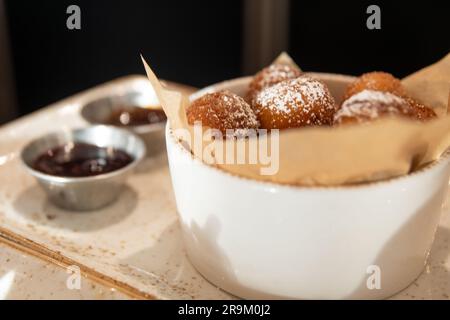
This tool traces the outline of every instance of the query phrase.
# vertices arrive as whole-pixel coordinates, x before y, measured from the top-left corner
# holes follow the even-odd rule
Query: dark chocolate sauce
[[[137,126],[144,125],[153,124],[166,121],[166,116],[163,110],[156,109],[152,109],[140,107],[127,107],[125,108],[119,108],[113,111],[109,119],[108,124],[119,126]]]
[[[75,142],[56,147],[51,149],[37,157],[33,164],[33,169],[47,174],[64,177],[84,177],[93,176],[106,173],[117,170],[124,167],[133,161],[133,157],[121,150],[110,148],[99,147],[91,144]]]

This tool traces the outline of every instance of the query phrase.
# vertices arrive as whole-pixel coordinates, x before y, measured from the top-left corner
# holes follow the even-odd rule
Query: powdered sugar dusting
[[[259,123],[254,112],[248,103],[241,97],[227,90],[223,90],[218,92],[206,94],[192,102],[191,106],[187,109],[188,122],[192,125],[197,121],[201,121],[202,125],[221,130],[225,134],[227,129],[234,129],[237,135],[244,135],[250,129],[255,129],[259,128]]]
[[[280,64],[272,64],[259,72],[255,75],[253,79],[249,85],[249,89],[247,95],[247,100],[252,103],[254,99],[259,92],[263,89],[271,86],[286,80],[298,78],[301,74],[301,71],[294,67],[290,65]]]
[[[377,118],[382,115],[393,114],[399,114],[408,115],[412,113],[412,111],[407,101],[400,97],[388,92],[377,91],[373,90],[364,90],[352,96],[343,103],[340,110],[335,114],[334,121],[337,123],[343,122],[346,118],[354,118],[358,123]]]
[[[272,85],[280,82],[281,81],[292,79],[296,78],[300,76],[300,71],[288,65],[277,64],[273,64],[268,67],[267,71],[267,75],[263,78],[261,78],[258,84],[261,89]]]
[[[364,90],[354,95],[348,99],[343,103],[342,107],[347,106],[353,104],[357,101],[360,102],[375,101],[386,104],[404,104],[406,103],[405,99],[391,93],[372,90]]]
[[[255,97],[255,111],[257,114],[270,112],[274,119],[273,123],[281,122],[287,123],[289,128],[303,125],[314,124],[318,125],[325,124],[330,124],[335,110],[335,103],[327,87],[320,81],[307,76],[300,76],[299,78],[284,81],[263,90]]]

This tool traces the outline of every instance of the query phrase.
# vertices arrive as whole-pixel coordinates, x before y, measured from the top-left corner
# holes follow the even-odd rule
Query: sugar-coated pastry
[[[395,78],[392,74],[384,72],[371,72],[362,75],[356,80],[348,86],[344,94],[343,100],[346,100],[352,96],[364,90],[372,90],[385,92],[389,92],[395,94],[399,96],[403,96],[406,94],[404,89],[399,79]]]
[[[262,90],[256,97],[252,106],[260,123],[262,129],[282,129],[299,127],[311,125],[332,125],[334,114],[336,110],[335,102],[331,94],[325,84],[319,80],[306,76],[300,76],[298,78],[284,81]]]
[[[253,103],[253,101],[257,94],[263,89],[271,86],[283,81],[291,79],[295,79],[301,75],[301,71],[295,67],[290,65],[282,64],[273,64],[258,72],[253,78],[249,85],[248,90],[246,95],[246,99],[249,103]]]
[[[419,120],[424,121],[432,119],[437,117],[437,116],[433,109],[424,105],[420,102],[412,98],[406,97],[408,98],[405,98],[413,110],[416,119]]]
[[[235,136],[245,135],[248,129],[259,129],[259,123],[254,112],[248,103],[241,97],[227,90],[205,94],[191,103],[187,111],[187,118],[190,125],[194,125],[195,122],[200,121],[202,125],[211,128],[220,130],[225,135],[227,129],[231,129],[235,130]]]
[[[363,123],[387,116],[400,116],[417,120],[427,120],[436,116],[433,110],[409,98],[401,97],[389,92],[385,92],[372,90],[363,90],[344,101],[341,107],[336,113],[334,117],[334,123],[338,124]]]

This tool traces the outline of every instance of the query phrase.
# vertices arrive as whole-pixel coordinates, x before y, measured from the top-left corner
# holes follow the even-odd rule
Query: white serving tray
[[[65,269],[50,261],[46,261],[36,256],[29,252],[24,252],[12,246],[2,243],[0,239],[0,299],[15,300],[27,299],[38,300],[119,300],[130,299],[129,295],[105,284],[96,281],[85,276],[80,277],[80,286],[73,286],[71,275]]]
[[[130,179],[125,190],[116,203],[104,209],[95,212],[81,213],[70,212],[59,209],[50,204],[34,180],[22,169],[18,155],[22,147],[30,140],[51,131],[88,125],[79,115],[80,106],[86,101],[110,94],[117,94],[132,88],[145,88],[148,84],[147,79],[139,75],[119,79],[76,95],[22,118],[0,128],[0,238],[32,251],[42,258],[62,266],[77,265],[88,278],[100,281],[125,293],[131,297],[167,299],[231,299],[236,298],[207,282],[191,265],[186,257],[180,232],[165,153],[147,158]],[[450,299],[450,209],[447,205],[439,227],[429,262],[421,276],[405,290],[393,297],[397,299]]]

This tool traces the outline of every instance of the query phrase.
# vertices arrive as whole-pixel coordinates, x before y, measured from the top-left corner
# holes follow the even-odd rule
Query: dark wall
[[[178,1],[174,0],[154,1],[135,0],[119,1],[93,0],[78,1],[52,0],[6,0],[9,19],[18,98],[21,115],[92,86],[124,75],[144,72],[138,55],[142,52],[160,77],[197,86],[201,86],[241,75],[243,12],[242,1]],[[292,0],[290,14],[290,52],[303,69],[308,70],[355,74],[377,69],[389,71],[401,77],[437,60],[450,51],[449,1],[432,1],[416,3],[411,1],[368,2],[364,1],[320,1]],[[71,4],[78,4],[82,11],[82,30],[70,32],[66,27],[66,7]],[[380,4],[382,11],[382,29],[370,31],[366,27],[366,7],[373,3]]]
[[[403,77],[441,58],[450,52],[450,18],[449,1],[369,1],[363,0],[350,2],[346,1],[291,1],[291,26],[290,51],[300,65],[306,70],[351,74],[358,75],[364,72],[376,70],[388,71],[399,77]],[[366,10],[370,4],[379,4],[381,11],[381,30],[369,30],[366,26],[367,15]]]
[[[144,72],[139,56],[141,52],[147,58],[159,76],[185,83],[201,86],[227,78],[232,78],[239,75],[241,64],[241,1],[178,1],[172,0],[156,1],[134,0],[119,1],[93,0],[78,1],[74,0],[41,0],[37,1],[21,0],[7,0],[7,4],[20,110],[21,115],[79,91],[120,76]],[[72,4],[80,5],[82,26],[81,30],[67,30],[66,25],[66,8]]]

